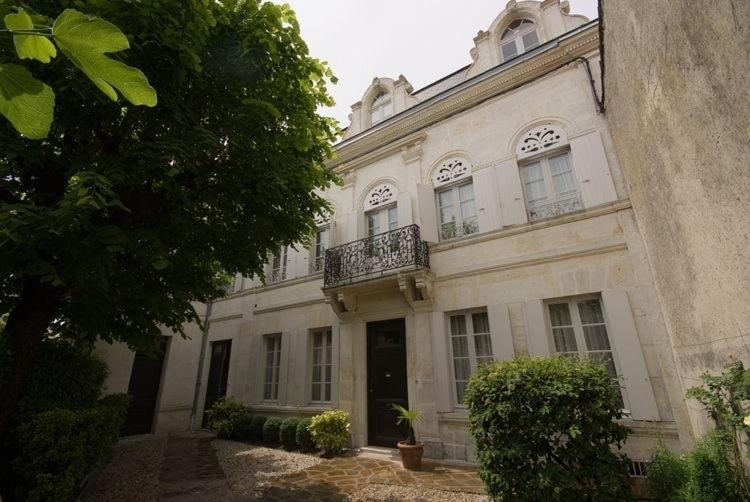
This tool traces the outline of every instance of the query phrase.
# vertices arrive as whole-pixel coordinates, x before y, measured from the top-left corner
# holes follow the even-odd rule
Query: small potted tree
[[[402,462],[403,467],[408,470],[419,470],[421,466],[421,462],[424,448],[423,443],[416,441],[414,429],[414,424],[422,419],[422,412],[419,410],[409,410],[397,404],[392,404],[392,408],[398,413],[397,422],[400,425],[405,423],[408,427],[408,434],[406,440],[398,442],[398,447]]]

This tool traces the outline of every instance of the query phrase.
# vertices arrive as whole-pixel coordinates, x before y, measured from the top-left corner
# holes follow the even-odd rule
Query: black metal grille
[[[429,267],[429,257],[428,246],[420,237],[420,228],[416,225],[410,225],[398,229],[378,234],[326,250],[324,272],[324,287],[328,287],[355,282],[382,275],[389,271],[410,267],[416,269]]]

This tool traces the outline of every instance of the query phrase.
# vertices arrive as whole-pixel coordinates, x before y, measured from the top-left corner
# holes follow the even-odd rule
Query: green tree
[[[0,121],[0,316],[8,314],[5,333],[12,359],[6,366],[0,391],[0,436],[5,433],[29,366],[40,343],[50,331],[84,342],[120,340],[141,349],[158,346],[160,324],[181,333],[183,322],[200,322],[191,303],[218,296],[225,273],[261,274],[270,249],[308,239],[315,227],[315,217],[329,209],[318,193],[336,179],[323,165],[337,132],[334,120],[317,115],[318,107],[333,103],[325,86],[334,79],[327,66],[309,55],[290,7],[254,0],[141,0],[81,0],[74,2],[78,10],[107,20],[127,34],[130,49],[116,54],[117,60],[141,69],[159,96],[158,106],[150,108],[112,100],[97,90],[93,81],[62,58],[26,63],[36,77],[56,91],[55,114],[48,137],[40,142],[19,136],[8,121]],[[71,3],[65,0],[39,0],[33,6],[40,12],[60,12]],[[10,37],[1,38],[0,55],[12,52]]]

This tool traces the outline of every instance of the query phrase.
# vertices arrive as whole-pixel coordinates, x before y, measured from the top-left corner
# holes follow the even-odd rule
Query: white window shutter
[[[292,279],[298,276],[297,264],[299,260],[299,252],[290,245],[287,247],[286,260],[286,268],[285,279]]]
[[[606,290],[602,292],[603,305],[611,342],[614,346],[615,353],[620,365],[622,375],[621,383],[627,394],[632,418],[638,420],[659,420],[659,415],[653,390],[629,303],[626,291],[621,289],[615,290]]]
[[[577,177],[584,205],[587,208],[617,200],[617,197],[603,145],[598,130],[590,133],[572,138],[570,142],[572,167]]]
[[[542,300],[530,300],[525,303],[528,354],[532,356],[548,356],[551,354],[545,318],[544,303]]]
[[[430,325],[432,340],[432,345],[433,363],[435,379],[434,384],[435,388],[436,408],[438,412],[449,412],[453,411],[452,390],[453,383],[452,373],[453,369],[449,362],[449,358],[448,345],[449,341],[445,327],[445,316],[443,312],[432,312],[430,315]]]
[[[497,179],[500,204],[501,224],[502,227],[513,225],[527,223],[528,221],[519,169],[515,156],[495,165],[495,170]]]
[[[310,250],[301,246],[301,244],[297,244],[298,249],[289,248],[290,259],[293,255],[294,275],[287,274],[287,278],[298,277],[303,277],[309,274],[310,268]]]
[[[398,195],[397,200],[398,224],[398,228],[413,224],[414,222],[412,211],[412,203],[410,193],[403,192]]]
[[[364,220],[364,213],[362,209],[353,211],[348,215],[346,232],[344,232],[345,238],[345,243],[355,241],[359,239],[359,231],[362,224],[359,220]]]
[[[421,238],[425,241],[430,242],[438,242],[438,234],[435,197],[435,193],[432,187],[424,184],[417,184],[418,217],[418,223],[420,227]]]
[[[500,228],[500,211],[496,176],[495,171],[491,168],[486,168],[476,171],[472,175],[476,208],[478,217],[479,231],[486,232]]]
[[[494,360],[511,360],[514,356],[514,347],[509,314],[507,304],[497,304],[487,306],[491,333],[491,340]]]
[[[332,370],[331,381],[331,402],[332,406],[337,407],[338,405],[339,393],[339,362],[340,340],[340,328],[337,324],[332,327],[332,365],[331,372]]]
[[[279,377],[278,404],[286,404],[289,397],[287,392],[288,372],[290,368],[291,339],[294,332],[283,332],[281,335],[281,341],[280,348],[281,352],[280,357]]]

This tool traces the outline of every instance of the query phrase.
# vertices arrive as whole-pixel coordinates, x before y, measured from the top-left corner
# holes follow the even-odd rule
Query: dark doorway
[[[406,427],[396,425],[397,414],[390,406],[395,403],[408,409],[406,360],[405,319],[397,319],[387,321],[367,323],[367,362],[368,384],[368,444],[395,448],[398,441],[406,439]]]
[[[154,418],[161,379],[165,350],[169,341],[163,337],[162,350],[157,354],[147,354],[140,352],[136,352],[129,381],[128,394],[132,397],[129,405],[125,422],[121,432],[122,436],[141,434],[147,434],[152,432]]]
[[[221,341],[212,342],[210,364],[207,384],[203,418],[203,427],[207,427],[207,412],[218,399],[226,395],[229,365],[231,352],[231,340],[223,340]]]

